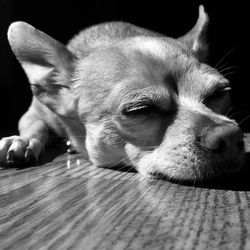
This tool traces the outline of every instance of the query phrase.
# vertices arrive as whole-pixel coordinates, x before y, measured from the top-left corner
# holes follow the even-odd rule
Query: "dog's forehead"
[[[130,41],[130,48],[134,50],[142,53],[149,56],[152,56],[159,59],[164,60],[165,60],[167,54],[172,54],[176,53],[176,49],[174,47],[160,39],[150,38],[140,37],[136,37]]]
[[[158,74],[164,75],[171,74],[175,75],[180,74],[184,74],[192,69],[198,69],[200,63],[191,50],[186,47],[182,43],[175,39],[166,37],[136,37],[129,39],[122,44],[121,48],[126,57],[132,59],[131,61],[134,65],[134,67],[140,70],[143,69],[147,71],[151,71],[152,74]]]
[[[170,81],[175,82],[181,94],[189,94],[198,96],[200,92],[204,92],[207,88],[211,88],[214,83],[222,81],[226,81],[216,70],[207,65],[200,62],[193,54],[193,53],[175,39],[169,38],[136,37],[128,41],[125,47],[125,53],[133,59],[134,67],[137,71],[138,75],[144,77],[145,83],[147,86],[149,82],[153,85],[164,85]]]
[[[159,59],[165,60],[167,57],[175,55],[181,55],[188,54],[190,51],[186,49],[184,45],[177,40],[172,38],[166,37],[153,37],[137,36],[139,37],[134,37],[124,41],[124,44],[126,44],[126,48],[130,49],[134,51],[138,51],[143,53],[146,55],[150,55],[155,57]]]
[[[191,50],[190,50],[177,40],[172,38],[164,37],[136,37],[132,38],[127,40],[129,41],[124,41],[123,52],[129,57],[133,58],[134,62],[142,66],[147,66],[153,70],[157,65],[159,73],[164,73],[167,71],[169,72],[177,70],[186,71],[186,68],[190,66],[191,62],[193,64],[197,63],[197,59],[193,55]]]
[[[130,72],[134,72],[135,77],[145,81],[145,85],[149,83],[154,85],[158,85],[166,76],[171,74],[175,74],[179,72],[186,72],[191,64],[196,64],[197,62],[196,58],[192,54],[192,53],[176,40],[171,38],[163,37],[158,38],[154,37],[134,37],[123,41],[119,44],[120,46],[121,52],[130,67]]]
[[[84,86],[88,86],[89,89],[94,89],[95,92],[108,93],[112,92],[112,96],[119,99],[119,95],[124,96],[123,93],[133,92],[143,93],[143,95],[150,94],[158,99],[161,95],[165,98],[170,86],[177,90],[179,96],[185,96],[198,100],[207,89],[211,89],[213,84],[220,81],[221,77],[218,72],[207,65],[200,63],[184,46],[174,39],[168,38],[136,37],[121,42],[115,45],[98,51],[87,58],[89,60],[83,60],[78,66],[77,72],[78,86],[84,82]]]

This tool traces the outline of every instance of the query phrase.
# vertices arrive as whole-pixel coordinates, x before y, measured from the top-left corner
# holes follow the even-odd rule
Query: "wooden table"
[[[250,170],[236,176],[232,179],[225,180],[219,184],[212,183],[205,187],[195,187],[175,184],[160,180],[150,180],[144,179],[137,173],[98,168],[94,167],[78,155],[69,155],[65,154],[57,156],[47,154],[46,159],[42,161],[36,166],[24,168],[6,169],[0,169],[0,249],[61,249],[99,249],[103,250],[122,249],[218,249],[250,249],[250,180]],[[250,148],[246,142],[246,149]]]

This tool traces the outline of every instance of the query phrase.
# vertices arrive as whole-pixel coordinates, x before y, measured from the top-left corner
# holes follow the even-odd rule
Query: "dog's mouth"
[[[155,178],[169,181],[174,182],[181,183],[185,182],[196,183],[214,180],[223,178],[234,174],[242,170],[244,165],[244,159],[245,153],[244,148],[235,156],[224,159],[217,154],[196,148],[196,150],[192,152],[187,152],[186,150],[185,154],[181,155],[175,152],[168,152],[168,156],[164,157],[165,161],[163,160],[159,161],[160,155],[157,156],[146,165],[144,160],[144,166],[139,167],[139,172],[146,173],[151,177]],[[193,156],[187,157],[187,153]]]
[[[193,146],[190,148],[186,147],[179,147],[178,150],[174,147],[163,154],[162,150],[158,149],[136,154],[134,149],[132,154],[136,156],[134,160],[128,156],[126,162],[120,161],[116,164],[112,164],[112,169],[127,172],[137,172],[137,171],[147,178],[157,179],[179,184],[196,186],[207,185],[212,182],[216,182],[220,183],[223,180],[227,179],[241,171],[244,167],[245,152],[244,148],[234,157],[224,159],[214,152],[210,152],[197,145]],[[105,167],[111,168],[110,165]],[[192,157],[188,157],[188,155],[192,155]]]
[[[170,181],[174,183],[185,183],[190,184],[198,183],[196,184],[214,181],[218,181],[224,178],[229,178],[235,174],[243,170],[244,162],[244,155],[236,159],[218,162],[211,164],[201,164],[194,167],[194,166],[184,172],[182,170],[178,171],[178,168],[182,167],[175,165],[170,168],[176,169],[175,175],[169,175],[167,172],[169,171],[164,172],[160,171],[156,168],[153,169],[156,169],[148,174],[152,177],[158,179]],[[185,164],[187,163],[182,163]]]

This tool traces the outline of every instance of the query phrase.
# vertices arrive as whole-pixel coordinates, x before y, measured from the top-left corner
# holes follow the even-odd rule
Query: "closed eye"
[[[211,93],[204,97],[202,100],[203,103],[207,103],[213,101],[217,101],[221,99],[227,95],[231,90],[231,87],[229,86],[221,88],[215,90]]]
[[[152,104],[146,103],[148,104],[138,103],[131,103],[133,104],[129,104],[125,105],[122,111],[122,114],[125,116],[131,116],[129,117],[138,116],[146,116],[151,115],[155,110],[156,112],[156,106],[151,103]]]

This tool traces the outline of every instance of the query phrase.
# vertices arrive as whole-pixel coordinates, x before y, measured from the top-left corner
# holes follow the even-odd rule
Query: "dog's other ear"
[[[31,84],[33,94],[42,102],[51,108],[53,108],[52,106],[58,105],[55,100],[60,101],[62,92],[66,89],[70,88],[68,80],[72,71],[74,57],[68,49],[65,46],[44,33],[36,29],[30,25],[24,22],[13,22],[8,29],[8,39],[11,47],[14,53],[21,64]]]
[[[179,40],[188,46],[188,48],[195,52],[195,54],[201,61],[205,61],[207,59],[208,47],[207,43],[206,42],[207,29],[209,21],[208,15],[207,14],[204,8],[201,4],[199,7],[199,16],[197,21],[194,27],[186,34],[178,39]]]

